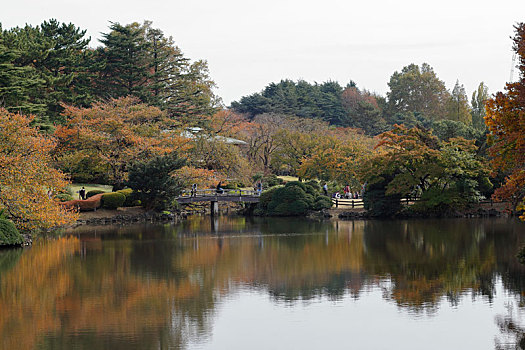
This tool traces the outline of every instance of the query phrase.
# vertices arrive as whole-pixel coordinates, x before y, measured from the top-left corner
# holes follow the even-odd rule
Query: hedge
[[[90,198],[91,197],[98,194],[106,193],[105,191],[101,190],[91,190],[86,193],[86,198]]]
[[[56,198],[62,202],[64,202],[74,200],[73,196],[67,193],[59,193],[54,197]]]
[[[13,222],[4,218],[0,218],[0,246],[5,245],[19,245],[23,244],[23,238],[15,226]]]
[[[102,208],[108,209],[112,209],[113,210],[123,206],[126,200],[126,196],[124,194],[116,192],[112,192],[112,193],[103,194],[102,197]]]
[[[116,191],[116,193],[119,193],[124,195],[125,197],[125,201],[123,205],[123,206],[128,207],[134,206],[136,204],[137,200],[135,200],[133,195],[133,191],[131,188],[128,188],[124,189]]]
[[[313,207],[314,210],[330,209],[332,205],[332,202],[330,198],[326,196],[320,195],[315,200]]]

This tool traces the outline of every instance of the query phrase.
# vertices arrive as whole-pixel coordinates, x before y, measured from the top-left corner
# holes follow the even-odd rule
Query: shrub
[[[306,193],[301,186],[289,183],[293,185],[287,185],[284,187],[278,188],[274,193],[271,201],[268,205],[268,212],[270,215],[285,216],[293,216],[304,215],[310,207],[308,203],[313,201],[313,198],[308,198]]]
[[[86,198],[89,198],[95,195],[103,193],[107,193],[105,191],[101,190],[91,190],[86,193]]]
[[[317,183],[304,183],[297,181],[291,181],[280,187],[274,187],[262,193],[258,204],[254,214],[259,215],[292,216],[298,216],[305,215],[310,210],[319,210],[331,207],[331,201],[329,197],[319,195],[320,187]]]
[[[102,207],[106,209],[111,209],[113,210],[123,206],[126,199],[126,196],[121,193],[115,192],[111,192],[113,193],[108,193],[103,195],[102,198]]]
[[[174,153],[154,157],[145,161],[139,161],[132,164],[129,168],[129,178],[127,185],[134,190],[134,199],[140,200],[143,206],[149,209],[154,209],[159,211],[168,209],[172,206],[175,199],[180,193],[183,187],[183,183],[180,179],[173,176],[172,173],[176,170],[181,168],[185,163],[185,159],[178,158]]]
[[[312,189],[314,193],[319,193],[322,189],[318,181],[314,180],[311,180],[307,182],[304,184],[308,187],[309,185]]]
[[[368,185],[364,193],[363,198],[364,207],[372,217],[390,217],[395,215],[400,212],[403,208],[401,204],[401,194],[386,195],[386,186],[392,179],[385,176],[385,180],[381,182],[375,183]]]
[[[263,215],[267,212],[269,203],[272,201],[273,196],[275,192],[275,191],[279,188],[275,187],[268,190],[262,192],[259,198],[259,202],[257,206],[257,213],[261,213],[261,215]]]
[[[125,197],[125,201],[123,205],[124,207],[128,207],[135,206],[135,203],[138,201],[134,198],[133,191],[131,188],[126,188],[115,192],[120,193],[124,195]]]
[[[4,218],[0,218],[0,245],[19,245],[23,244],[23,238],[15,226],[13,222]]]
[[[331,208],[332,204],[332,202],[330,198],[326,196],[322,195],[320,196],[318,196],[315,201],[313,207],[314,210],[318,210],[327,209]]]
[[[284,180],[281,179],[276,176],[277,175],[272,174],[267,176],[266,176],[262,178],[263,186],[267,188],[268,188],[284,184]]]
[[[236,184],[232,182],[233,183],[229,183],[221,187],[224,189],[236,189],[238,188]]]
[[[306,192],[307,190],[306,184],[302,182],[298,181],[293,181],[286,183],[285,187],[290,187],[295,186],[300,188],[304,191]]]
[[[57,198],[59,201],[64,202],[74,200],[73,196],[68,193],[59,193],[54,197]]]
[[[264,176],[262,173],[258,173],[252,177],[253,182],[261,181],[263,186],[263,188],[269,188],[284,184],[284,180],[280,179],[276,175],[272,174]]]

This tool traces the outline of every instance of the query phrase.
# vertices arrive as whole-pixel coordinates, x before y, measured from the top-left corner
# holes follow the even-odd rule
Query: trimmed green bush
[[[95,195],[103,193],[107,193],[105,191],[101,190],[91,190],[86,193],[86,198],[89,198]]]
[[[299,182],[289,182],[283,187],[276,189],[268,206],[268,215],[285,216],[296,216],[305,215],[313,204],[313,196],[306,193],[306,185]]]
[[[327,209],[331,208],[332,204],[332,202],[330,198],[326,196],[322,195],[321,195],[317,197],[314,203],[313,208],[314,210],[318,210]]]
[[[276,175],[272,174],[265,176],[261,173],[258,173],[252,177],[252,179],[255,183],[258,181],[262,181],[263,188],[269,188],[284,184],[284,180],[281,180],[283,179],[277,177]]]
[[[311,180],[305,183],[306,187],[307,185],[307,190],[309,185],[310,186],[313,192],[312,194],[320,193],[322,189],[321,186],[318,181],[314,180]],[[309,191],[308,191],[309,193],[311,192]]]
[[[134,197],[133,192],[134,191],[130,188],[126,188],[115,192],[123,194],[126,198],[125,201],[123,205],[124,207],[128,207],[135,206],[137,201]]]
[[[238,188],[236,183],[232,183],[234,182],[230,183],[229,183],[221,187],[223,187],[223,189],[236,189]]]
[[[326,209],[331,207],[331,199],[325,196],[320,195],[321,188],[317,182],[309,183],[304,183],[297,181],[287,182],[286,186],[274,187],[262,193],[257,207],[254,211],[255,215],[291,216],[299,216],[306,215],[311,210],[317,210]]]
[[[23,238],[15,226],[13,222],[4,218],[0,218],[0,246],[5,245],[19,245],[23,244]]]
[[[62,202],[64,202],[74,200],[74,197],[68,193],[60,193],[55,196],[55,198],[56,198]]]
[[[108,193],[103,195],[102,198],[102,208],[106,209],[110,209],[113,210],[123,206],[127,197],[124,194],[116,192],[111,192],[113,193]]]

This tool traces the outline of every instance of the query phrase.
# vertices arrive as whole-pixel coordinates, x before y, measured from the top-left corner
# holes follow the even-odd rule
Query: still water
[[[115,227],[82,227],[37,241],[31,249],[0,251],[0,349],[404,349],[494,349],[519,348],[520,341],[525,342],[525,268],[515,260],[516,249],[525,242],[525,223],[503,219],[477,220],[363,221],[310,221],[303,219],[256,219],[240,217],[221,217],[215,220],[205,217],[194,217],[180,224]]]

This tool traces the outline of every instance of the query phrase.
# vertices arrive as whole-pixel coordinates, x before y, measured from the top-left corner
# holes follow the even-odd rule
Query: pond
[[[525,243],[525,224],[516,220],[498,219],[467,219],[384,221],[313,221],[287,218],[193,217],[179,224],[93,227],[85,226],[39,240],[29,249],[0,251],[0,349],[402,349],[498,349],[515,348],[525,341],[525,269],[515,258],[518,247]]]

